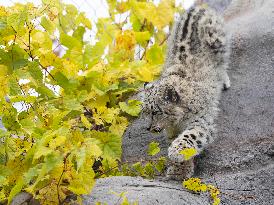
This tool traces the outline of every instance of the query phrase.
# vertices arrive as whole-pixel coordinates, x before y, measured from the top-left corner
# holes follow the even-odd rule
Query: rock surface
[[[204,154],[197,159],[197,166],[195,176],[218,186],[222,193],[221,196],[222,204],[231,205],[243,204],[248,205],[274,205],[274,54],[274,0],[252,0],[248,1],[234,0],[224,14],[228,17],[227,30],[231,33],[232,41],[231,63],[229,73],[232,84],[231,89],[223,93],[220,105],[220,113],[217,121],[218,139],[206,149]],[[119,192],[126,191],[130,201],[138,200],[140,204],[207,204],[208,200],[204,196],[194,195],[183,191],[180,184],[169,181],[164,182],[143,180],[139,178],[117,177],[99,180],[90,198],[86,197],[86,205],[94,200],[114,204],[118,201],[108,194],[109,190]],[[164,134],[153,135],[146,130],[148,124],[142,119],[137,119],[126,132],[123,143],[123,160],[132,161],[149,158],[146,154],[148,144],[152,141],[158,141],[162,149],[161,155],[165,155],[168,144]]]
[[[126,196],[130,203],[137,202],[141,205],[144,204],[154,205],[159,204],[188,205],[192,204],[203,205],[209,205],[208,197],[205,196],[192,194],[183,189],[181,183],[168,183],[159,181],[149,180],[145,180],[139,177],[111,177],[113,178],[101,179],[97,180],[97,183],[91,196],[85,196],[83,205],[88,205],[95,204],[95,202],[107,202],[108,205],[113,204],[119,204],[123,201],[117,194],[124,192],[126,192]]]
[[[196,3],[200,4],[203,3],[207,3],[210,7],[215,9],[217,12],[222,13],[223,13],[228,6],[231,2],[233,0],[196,0]]]

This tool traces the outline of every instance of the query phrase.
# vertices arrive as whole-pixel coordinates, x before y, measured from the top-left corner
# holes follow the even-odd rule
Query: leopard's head
[[[188,106],[185,106],[185,100],[179,85],[179,81],[173,77],[173,78],[166,77],[155,82],[147,84],[145,87],[145,98],[143,104],[143,113],[150,118],[151,123],[148,127],[148,131],[159,132],[163,130],[163,129],[167,129],[174,126],[188,111],[189,113]]]

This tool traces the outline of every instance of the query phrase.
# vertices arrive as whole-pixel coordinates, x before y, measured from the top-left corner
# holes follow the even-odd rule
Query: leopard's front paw
[[[182,163],[174,163],[170,166],[168,167],[167,171],[166,176],[170,179],[181,181],[189,178],[193,176],[194,172],[194,164],[193,159],[186,161]]]
[[[187,148],[191,148],[191,144],[190,146],[186,141],[184,141],[179,137],[175,140],[174,140],[168,149],[168,156],[170,160],[176,163],[181,163],[185,161],[184,155],[180,154],[180,151]]]

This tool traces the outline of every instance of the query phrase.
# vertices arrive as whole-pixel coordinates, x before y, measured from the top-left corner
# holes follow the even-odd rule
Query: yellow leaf
[[[132,50],[134,47],[136,43],[135,38],[134,32],[129,30],[127,30],[123,32],[120,32],[116,38],[116,50],[124,49],[127,50]]]
[[[139,75],[139,80],[141,80],[145,82],[150,82],[154,80],[154,78],[153,74],[150,69],[149,67],[144,67],[140,68],[140,69],[138,73]]]
[[[146,19],[159,29],[162,29],[171,22],[172,22],[173,18],[175,2],[174,0],[162,0],[158,6],[156,6],[151,2],[137,2],[133,0],[129,0],[131,6],[134,11],[134,13],[143,23],[144,19]]]
[[[184,181],[182,186],[191,191],[198,192],[204,192],[208,191],[209,192],[211,197],[213,201],[213,205],[219,205],[221,201],[219,197],[220,192],[219,189],[212,185],[208,184],[208,185],[204,183],[201,182],[201,179],[197,178],[189,178],[189,179]]]
[[[86,139],[85,142],[86,148],[86,152],[88,156],[92,156],[96,158],[100,157],[102,155],[102,151],[98,145],[97,146],[96,142],[93,141],[95,140]]]
[[[119,136],[122,136],[124,132],[127,127],[128,123],[128,120],[124,117],[116,117],[115,120],[114,124],[113,122],[109,129],[109,131]]]
[[[143,43],[149,40],[151,36],[151,34],[147,31],[143,31],[145,32],[135,32],[135,37],[137,42],[139,43]]]
[[[54,149],[59,146],[63,144],[64,144],[64,143],[66,140],[66,136],[57,136],[56,138],[51,140],[49,144],[49,147],[53,149]]]
[[[161,1],[157,9],[157,17],[159,18],[158,20],[158,24],[156,26],[161,29],[162,28],[167,25],[171,22],[173,21],[174,16],[175,0],[161,0]],[[163,14],[165,15],[160,15]]]
[[[108,95],[102,95],[100,96],[95,93],[96,92],[92,92],[86,97],[89,99],[91,99],[87,103],[90,109],[97,108],[104,106],[107,106],[105,105],[109,102],[109,98]]]
[[[37,32],[33,35],[32,36],[32,42],[43,43],[45,39],[44,34],[44,32]]]
[[[211,205],[219,205],[221,201],[220,198],[214,198],[213,200],[213,204]]]
[[[86,118],[84,114],[81,114],[81,120],[85,127],[89,129],[90,129],[92,125],[91,124],[87,118]]]
[[[8,68],[5,66],[4,65],[0,65],[0,88],[1,86],[0,93],[0,99],[6,96],[6,95],[8,91],[8,80],[7,76],[8,72]]]
[[[179,152],[180,154],[184,155],[184,159],[187,160],[188,160],[197,154],[197,150],[196,149],[192,147],[193,148],[188,148],[184,149]]]
[[[6,200],[5,190],[3,188],[0,192],[0,201],[2,201]]]
[[[120,109],[118,108],[111,108],[103,107],[99,107],[95,110],[97,110],[97,112],[94,112],[93,117],[94,120],[97,125],[104,124],[104,122],[111,123],[114,121],[115,117],[119,115]]]
[[[42,146],[38,146],[38,148],[37,148],[33,158],[34,160],[40,158],[41,156],[45,156],[53,152],[54,150],[51,149],[47,147]]]
[[[203,192],[207,191],[207,187],[206,184],[202,183],[200,179],[198,178],[189,178],[189,179],[184,181],[183,184],[184,187],[189,190],[196,192]]]
[[[81,23],[86,27],[89,29],[93,28],[92,27],[90,20],[86,17],[85,17],[84,13],[83,14],[82,11],[76,19],[76,23],[79,23],[77,24]]]
[[[95,174],[93,170],[91,169],[89,165],[86,165],[84,164],[79,173],[73,172],[71,174],[73,178],[72,179],[70,182],[69,186],[67,188],[74,193],[78,195],[85,194],[89,194],[91,190],[95,183],[95,179],[94,178]]]

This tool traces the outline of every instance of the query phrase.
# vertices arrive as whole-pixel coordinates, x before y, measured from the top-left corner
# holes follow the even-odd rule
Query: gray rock
[[[247,13],[252,12],[254,13],[254,10],[263,6],[267,4],[268,3],[272,3],[268,0],[266,1],[264,0],[232,0],[227,9],[224,13],[224,15],[226,19],[234,18],[236,16],[240,16]],[[268,1],[270,2],[267,2]]]
[[[232,47],[231,62],[229,73],[233,85],[228,91],[223,93],[220,105],[220,114],[217,120],[218,134],[218,139],[206,149],[204,153],[197,159],[195,176],[220,187],[222,204],[233,205],[244,204],[253,205],[274,205],[274,56],[274,1],[270,0],[248,1],[234,0],[225,13],[229,17],[226,26],[232,37]],[[205,203],[204,196],[196,196],[190,200],[190,195],[185,193],[181,196],[177,189],[171,189],[173,196],[168,192],[163,192],[162,187],[176,187],[175,182],[161,182],[127,178],[104,179],[100,180],[92,194],[93,199],[113,203],[112,197],[103,194],[102,190],[114,189],[119,192],[128,191],[130,200],[139,200],[140,204],[182,204],[186,201],[193,205]],[[130,162],[142,159],[150,159],[146,153],[149,142],[158,141],[162,149],[160,155],[166,155],[168,144],[165,133],[151,134],[146,129],[149,123],[144,119],[140,118],[133,122],[125,134],[123,142],[123,159]],[[143,186],[148,183],[156,184],[151,187]],[[168,198],[173,198],[173,201],[164,201]],[[197,197],[202,201],[197,201]]]
[[[206,3],[212,8],[216,10],[217,12],[222,13],[224,12],[227,7],[228,7],[232,0],[199,0],[196,2],[202,3]]]
[[[11,203],[9,204],[12,205],[27,205],[30,200],[32,199],[32,195],[26,192],[22,192],[20,193],[14,197]]]
[[[158,181],[150,180],[145,180],[139,177],[110,177],[112,178],[101,179],[97,180],[96,185],[90,197],[85,195],[83,205],[91,205],[97,202],[106,203],[109,205],[121,204],[122,200],[117,194],[124,192],[126,192],[125,196],[127,197],[130,203],[137,202],[141,205],[144,204],[154,205],[159,204],[190,205],[190,204],[205,205],[209,205],[208,197],[204,195],[198,195],[192,194],[188,192],[183,189],[181,183],[167,183]]]

